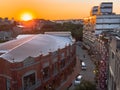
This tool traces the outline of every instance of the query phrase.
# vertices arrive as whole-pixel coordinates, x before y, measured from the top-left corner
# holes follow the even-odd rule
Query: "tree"
[[[68,22],[64,23],[63,23],[62,27],[63,29],[61,30],[65,31],[69,31],[73,34],[71,35],[77,40],[75,41],[82,40],[83,34],[83,25],[81,24],[75,24]]]
[[[38,33],[51,32],[57,32],[70,31],[72,33],[72,37],[76,39],[76,41],[82,41],[83,33],[83,25],[81,24],[75,24],[70,22],[66,22],[62,24],[58,23],[55,23],[50,21],[42,20],[45,22],[41,25],[40,29],[41,27],[40,31],[38,28],[38,31],[35,27],[34,29],[30,31],[24,32],[22,33],[31,33],[29,34],[33,33],[38,34]]]
[[[74,89],[77,90],[96,90],[96,85],[89,81],[87,81],[83,80],[80,85],[79,85]]]

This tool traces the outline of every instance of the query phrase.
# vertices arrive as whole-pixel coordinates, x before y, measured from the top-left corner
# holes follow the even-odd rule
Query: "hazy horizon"
[[[1,14],[0,17],[5,17],[12,18],[12,17],[19,20],[20,19],[20,15],[23,13],[27,12],[31,13],[34,18],[38,18],[50,20],[56,20],[73,19],[80,19],[86,17],[88,17],[90,15],[90,11],[93,6],[97,6],[102,2],[113,2],[113,12],[117,13],[118,15],[120,12],[119,8],[120,2],[120,1],[114,0],[11,0],[13,1],[9,0],[2,0],[4,1],[0,1],[0,10]]]

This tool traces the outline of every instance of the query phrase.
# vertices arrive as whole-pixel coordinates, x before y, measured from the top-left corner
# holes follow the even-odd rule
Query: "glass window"
[[[43,69],[43,78],[44,80],[48,78],[50,76],[49,73],[49,67],[47,67]]]
[[[61,59],[64,59],[65,57],[65,55],[64,51],[61,55]]]
[[[8,79],[7,78],[6,83],[7,90],[11,90],[10,87],[10,80]]]
[[[24,90],[26,90],[32,86],[35,85],[35,73],[33,73],[24,77],[23,78],[24,86]]]
[[[55,75],[58,71],[58,66],[57,61],[56,64],[55,62],[53,66],[54,68],[54,73]]]
[[[62,60],[61,61],[61,66],[60,64],[62,70],[63,67],[64,69],[65,63],[65,59],[64,59]]]

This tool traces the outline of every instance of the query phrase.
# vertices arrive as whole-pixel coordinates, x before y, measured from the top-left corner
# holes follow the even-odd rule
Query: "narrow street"
[[[87,69],[85,70],[81,70],[81,74],[82,74],[84,79],[90,81],[94,83],[94,79],[95,75],[93,71],[94,71],[95,67],[95,66],[90,57],[88,54],[87,50],[84,50],[80,48],[79,50],[81,50],[78,52],[82,52],[79,56],[80,60],[84,61],[86,63]],[[85,58],[82,56],[85,55]]]
[[[78,43],[76,48],[77,50],[76,51],[78,59],[78,60],[82,61],[80,60],[84,61],[87,67],[87,69],[85,70],[81,70],[81,68],[78,70],[80,70],[80,74],[84,75],[83,76],[83,79],[86,80],[88,80],[94,83],[94,79],[95,75],[93,71],[94,71],[95,66],[92,61],[89,55],[88,56],[88,51],[81,48],[81,47],[80,43]],[[74,82],[73,80],[72,86],[68,89],[70,90],[74,90],[75,89]],[[85,56],[85,57],[84,58],[84,56]]]

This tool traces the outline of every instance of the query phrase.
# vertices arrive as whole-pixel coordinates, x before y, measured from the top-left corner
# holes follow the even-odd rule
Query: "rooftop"
[[[42,54],[44,56],[48,54],[49,52],[53,52],[56,51],[60,48],[61,49],[65,47],[66,46],[73,44],[73,42],[71,38],[70,37],[62,36],[51,35],[43,34],[38,34],[36,35],[20,35],[14,40],[12,40],[2,44],[0,44],[0,51],[1,55],[0,57],[4,59],[9,61],[10,62],[20,62],[24,61],[27,57],[31,56],[32,57],[36,57]]]

